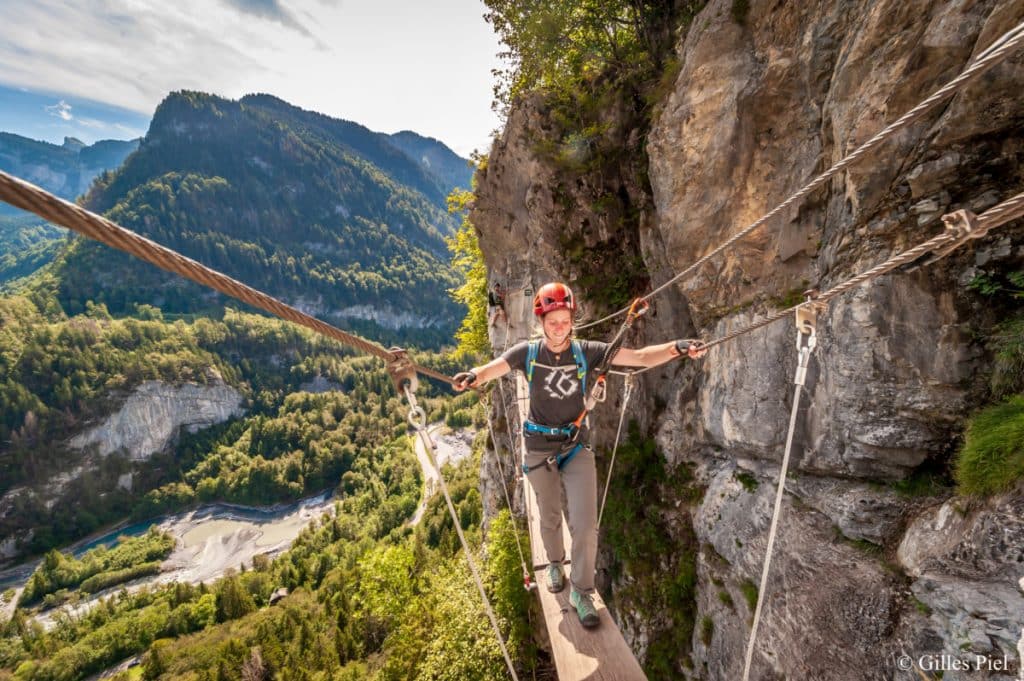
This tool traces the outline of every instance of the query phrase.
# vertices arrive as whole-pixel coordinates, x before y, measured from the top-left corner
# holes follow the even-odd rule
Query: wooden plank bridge
[[[558,594],[547,591],[543,573],[549,562],[541,537],[535,494],[527,477],[524,475],[524,498],[530,534],[532,565],[538,585],[536,592],[540,599],[555,664],[560,681],[646,681],[646,677],[599,594],[594,593],[594,603],[601,621],[598,627],[589,630],[583,627],[569,599],[570,588],[569,584]],[[520,340],[525,339],[532,320],[532,290],[519,289],[506,292],[506,311]],[[526,420],[528,413],[528,389],[524,376],[518,375],[516,382],[516,401],[520,425]],[[567,519],[563,516],[563,538],[567,556],[571,555],[571,542]],[[520,427],[520,452],[526,451]],[[570,572],[573,566],[567,561]]]

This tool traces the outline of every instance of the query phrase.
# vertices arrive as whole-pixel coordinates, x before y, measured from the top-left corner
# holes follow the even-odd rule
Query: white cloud
[[[146,131],[140,131],[138,128],[120,123],[114,123],[113,126],[118,131],[130,134],[134,136],[142,136]]]
[[[443,140],[461,154],[489,145],[489,133],[499,122],[490,110],[492,69],[496,64],[497,41],[481,17],[484,10],[481,0],[347,0],[338,3],[321,0],[180,0],[171,4],[161,0],[38,0],[4,3],[4,19],[0,24],[0,83],[78,96],[149,114],[171,90],[192,89],[234,98],[253,92],[268,92],[299,106],[355,121],[386,133],[407,129]]]
[[[50,115],[60,118],[65,121],[69,121],[74,120],[74,116],[71,113],[72,108],[65,100],[60,100],[58,104],[43,107]]]
[[[278,0],[224,0],[228,5],[232,6],[241,12],[272,21],[294,30],[308,37],[313,37],[308,29],[299,22],[288,10],[284,8]]]

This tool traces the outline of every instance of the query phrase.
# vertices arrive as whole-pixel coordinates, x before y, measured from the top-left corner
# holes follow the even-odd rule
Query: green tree
[[[255,610],[256,606],[251,594],[242,586],[237,576],[232,574],[226,577],[219,582],[216,592],[216,607],[217,621],[222,622],[239,618]]]
[[[676,6],[682,4],[689,15],[705,3],[693,0],[679,3],[668,0],[484,0],[488,10],[484,15],[507,50],[500,54],[508,64],[495,88],[496,105],[506,109],[516,97],[534,90],[564,92],[612,67],[626,67],[639,62],[645,67],[659,72],[661,68],[661,57],[670,49],[673,38],[673,18],[679,10]]]
[[[146,681],[154,681],[167,671],[166,656],[166,648],[170,645],[170,641],[162,639],[154,642],[144,659],[143,664],[143,678]]]
[[[446,241],[452,256],[452,266],[464,283],[451,291],[452,297],[467,307],[467,313],[456,333],[458,345],[454,354],[455,358],[477,357],[489,354],[491,348],[487,332],[487,273],[475,228],[468,218],[468,207],[473,198],[473,193],[458,189],[448,196],[449,212],[462,214],[462,221],[456,233]]]

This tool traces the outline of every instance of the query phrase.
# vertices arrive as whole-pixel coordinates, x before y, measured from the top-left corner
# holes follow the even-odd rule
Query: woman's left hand
[[[679,355],[686,354],[689,359],[698,359],[704,357],[707,353],[708,349],[704,345],[703,341],[691,339],[681,339],[676,341],[676,349]]]

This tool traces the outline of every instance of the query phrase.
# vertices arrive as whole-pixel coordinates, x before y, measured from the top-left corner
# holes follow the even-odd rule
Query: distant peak
[[[87,146],[86,144],[77,138],[65,136],[62,147],[69,151],[77,153]]]

